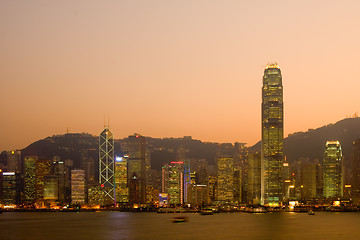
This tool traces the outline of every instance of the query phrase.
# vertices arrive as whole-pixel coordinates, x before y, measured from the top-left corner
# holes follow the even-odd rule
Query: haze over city
[[[2,115],[0,122],[0,150],[19,149],[48,136],[69,132],[86,132],[97,135],[102,131],[104,115],[110,116],[110,127],[116,138],[123,138],[135,132],[152,137],[180,137],[190,135],[194,138],[205,141],[230,142],[245,142],[252,145],[261,139],[261,88],[265,65],[269,62],[278,62],[282,73],[284,90],[284,125],[285,135],[335,122],[360,110],[358,63],[360,35],[358,29],[360,21],[358,1],[301,1],[250,1],[142,1],[55,1],[0,1],[0,79]]]

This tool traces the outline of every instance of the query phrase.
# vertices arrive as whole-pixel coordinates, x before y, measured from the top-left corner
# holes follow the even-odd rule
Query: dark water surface
[[[237,213],[226,213],[204,216],[197,214],[179,214],[135,213],[111,212],[56,213],[16,213],[6,212],[0,215],[0,239],[69,239],[152,239],[161,240],[180,239],[185,240],[196,239],[200,240],[205,239],[277,239],[292,240],[303,239],[307,240],[314,239],[360,239],[360,213],[342,213],[318,212],[313,216],[303,213],[289,213],[285,212],[261,214]],[[188,216],[188,223],[172,223],[172,218],[176,216]]]

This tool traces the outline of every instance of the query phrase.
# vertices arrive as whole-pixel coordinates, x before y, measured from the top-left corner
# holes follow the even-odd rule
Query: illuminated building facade
[[[59,192],[58,185],[59,185],[58,181],[58,177],[59,176],[50,174],[45,176],[44,177],[44,200],[48,202],[54,202],[58,201],[58,196]]]
[[[71,170],[71,203],[74,204],[84,204],[85,202],[85,171],[80,169],[76,170]]]
[[[35,170],[36,182],[35,187],[36,201],[42,201],[44,196],[44,194],[45,176],[51,173],[52,161],[47,159],[41,160],[42,159],[37,159],[37,160],[35,163]]]
[[[218,156],[216,161],[217,167],[217,183],[216,200],[219,201],[224,201],[229,202],[233,201],[234,197],[234,161],[233,157]]]
[[[259,204],[261,199],[261,153],[259,152],[255,152],[253,153],[249,153],[248,158],[248,163],[247,184],[247,202],[251,204]]]
[[[280,69],[277,64],[268,64],[265,69],[263,78],[262,97],[262,146],[261,150],[262,158],[262,175],[261,173],[262,181],[262,203],[271,206],[279,206],[283,199],[282,175],[283,153],[283,94],[282,77]]]
[[[188,196],[188,190],[191,183],[190,168],[190,160],[186,159],[184,159],[184,202],[187,202]]]
[[[66,202],[66,174],[67,170],[63,161],[61,161],[59,156],[57,156],[53,158],[53,163],[54,175],[57,176],[58,186],[58,202],[61,204],[65,204]]]
[[[325,151],[323,163],[323,195],[325,198],[338,197],[343,197],[343,159],[341,146],[339,141],[327,141]]]
[[[147,155],[146,150],[146,141],[145,137],[138,134],[135,134],[128,137],[127,141],[128,145],[128,156],[129,156],[127,164],[128,164],[128,181],[133,187],[129,189],[130,202],[135,203],[146,203],[146,159]],[[135,197],[135,200],[130,198]],[[131,192],[132,190],[133,190],[137,192]]]
[[[245,143],[234,142],[234,147],[234,180],[235,184],[234,189],[234,200],[240,203],[244,203],[247,202],[247,180],[246,182],[248,170],[247,167],[248,149],[245,145],[247,144]]]
[[[184,163],[182,162],[171,162],[171,164],[169,165],[165,165],[162,170],[163,174],[163,178],[162,176],[163,182],[163,192],[168,193],[169,197],[169,203],[172,204],[176,205],[183,204],[184,194],[183,178],[184,170]]]
[[[129,202],[129,189],[128,185],[127,168],[127,158],[125,157],[121,157],[117,156],[115,159],[115,186],[116,198],[116,202],[121,203],[125,203]]]
[[[132,204],[136,204],[141,203],[140,196],[140,183],[139,179],[136,174],[134,171],[130,179],[129,184],[129,202]]]
[[[36,162],[39,158],[36,156],[26,156],[24,160],[24,169],[25,173],[24,180],[24,194],[25,202],[28,203],[33,203],[35,202],[36,194]]]
[[[354,193],[359,196],[360,194],[360,139],[357,139],[353,141],[353,147],[352,166],[352,185],[353,193]]]
[[[99,183],[93,183],[89,185],[88,186],[88,204],[92,206],[95,205],[106,205],[107,203],[108,198],[105,197],[105,193],[102,189]]]
[[[115,162],[114,155],[114,139],[112,133],[107,126],[101,133],[99,137],[99,182],[104,191],[105,195],[109,199],[109,203],[115,203],[116,199],[115,192],[114,167]]]
[[[6,205],[12,204],[16,204],[20,203],[20,177],[19,173],[11,172],[0,172],[1,175],[2,173],[2,195],[3,193],[2,199],[2,203]]]

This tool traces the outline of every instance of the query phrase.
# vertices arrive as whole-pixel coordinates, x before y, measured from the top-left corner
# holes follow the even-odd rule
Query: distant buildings
[[[343,159],[341,146],[339,141],[327,141],[324,155],[323,164],[323,195],[325,198],[338,197],[343,197]]]
[[[279,206],[283,199],[282,175],[283,153],[283,94],[282,77],[280,69],[277,64],[268,64],[265,69],[263,78],[262,97],[262,144],[261,148],[262,160],[262,201],[265,205],[274,206]]]

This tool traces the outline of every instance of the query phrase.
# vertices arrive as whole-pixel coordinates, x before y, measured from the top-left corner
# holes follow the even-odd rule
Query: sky
[[[109,121],[111,129],[117,139],[136,133],[152,137],[176,137],[191,136],[195,139],[214,142],[244,142],[251,146],[261,139],[261,91],[264,68],[268,62],[277,62],[282,72],[284,92],[284,135],[336,122],[359,111],[360,105],[359,57],[360,53],[360,1],[307,1],[298,1],[182,0],[81,1],[73,0],[64,1],[2,0],[0,4],[0,150],[21,149],[38,140],[57,134],[85,132],[98,135],[104,127],[104,115]]]

